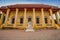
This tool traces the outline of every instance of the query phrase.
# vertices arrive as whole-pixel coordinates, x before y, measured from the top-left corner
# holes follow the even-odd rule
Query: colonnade
[[[55,25],[55,24],[53,16],[53,10],[52,9],[48,9],[49,11],[49,13],[52,19],[51,20],[53,28]],[[43,27],[47,26],[45,25],[44,14],[44,8],[41,8],[42,20],[42,27]],[[5,26],[9,25],[7,23],[7,21],[9,16],[10,10],[8,7],[6,14],[5,24],[4,22]],[[16,27],[17,23],[17,18],[19,10],[20,9],[16,8],[15,19],[14,23],[14,27]],[[35,20],[36,22],[35,15],[35,8],[31,9],[33,10],[33,18],[32,16],[33,20],[33,23],[32,21],[33,26],[33,28],[36,24]],[[26,20],[26,16],[27,8],[24,8],[24,27],[27,26]],[[60,20],[59,22],[59,19],[57,13],[55,14],[56,16],[56,20],[59,25]],[[0,24],[2,25],[3,18],[4,14],[4,12],[2,12],[1,20]],[[60,10],[59,13],[60,15]],[[50,18],[50,17],[49,16],[49,18]],[[50,22],[50,21],[49,20],[49,22]]]

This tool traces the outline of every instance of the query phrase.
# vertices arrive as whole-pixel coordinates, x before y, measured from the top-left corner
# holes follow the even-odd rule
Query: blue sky
[[[17,4],[47,4],[56,6],[60,7],[60,3],[59,5],[60,1],[60,0],[0,0],[0,6],[10,5]]]

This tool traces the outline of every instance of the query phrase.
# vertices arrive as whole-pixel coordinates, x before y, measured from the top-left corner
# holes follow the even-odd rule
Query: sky
[[[47,4],[56,6],[60,7],[60,3],[59,5],[60,1],[60,0],[0,0],[0,7],[3,6],[16,4]]]

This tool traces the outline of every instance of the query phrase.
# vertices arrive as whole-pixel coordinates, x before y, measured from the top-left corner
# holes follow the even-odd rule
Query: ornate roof
[[[60,8],[59,8],[56,6],[49,5],[43,4],[16,4],[14,5],[2,6],[1,5],[0,10],[6,10],[8,8],[12,9],[13,7],[13,9],[18,8],[43,8],[50,9],[50,8],[54,10],[56,10],[60,9]]]

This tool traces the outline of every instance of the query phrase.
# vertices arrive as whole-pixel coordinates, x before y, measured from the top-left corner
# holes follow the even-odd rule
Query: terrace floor
[[[5,30],[7,29],[3,30],[0,30],[0,40],[60,40],[60,30],[45,30],[47,29],[43,30],[35,30],[35,32],[27,32],[24,30],[15,29],[11,29]]]

